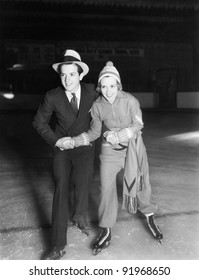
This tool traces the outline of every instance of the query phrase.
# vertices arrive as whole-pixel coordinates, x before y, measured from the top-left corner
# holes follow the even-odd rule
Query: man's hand
[[[62,137],[64,138],[60,138],[56,143],[55,146],[59,148],[60,150],[64,150],[73,149],[74,147],[74,140],[70,137]]]

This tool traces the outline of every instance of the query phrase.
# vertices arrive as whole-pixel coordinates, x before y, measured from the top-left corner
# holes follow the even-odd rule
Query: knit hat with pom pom
[[[120,76],[118,70],[114,67],[113,62],[109,61],[106,64],[106,65],[102,70],[99,75],[98,79],[98,83],[100,83],[101,79],[106,76],[109,76],[114,77],[121,85],[121,81]]]

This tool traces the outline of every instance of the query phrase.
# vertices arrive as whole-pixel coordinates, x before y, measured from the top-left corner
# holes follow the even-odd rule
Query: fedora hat
[[[83,76],[85,76],[89,71],[89,67],[85,63],[81,61],[81,57],[80,56],[76,51],[69,49],[67,49],[64,54],[63,61],[58,63],[53,64],[52,66],[55,71],[58,72],[58,66],[62,64],[74,63],[79,65],[82,68],[83,72]]]

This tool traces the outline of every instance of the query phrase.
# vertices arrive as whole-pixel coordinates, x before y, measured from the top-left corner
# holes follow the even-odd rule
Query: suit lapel
[[[69,122],[69,123],[73,124],[73,123],[76,119],[76,117],[75,117],[70,104],[65,92],[62,88],[60,91],[60,97],[59,102],[61,109],[60,111],[63,116],[65,116],[65,117]]]
[[[90,110],[89,105],[91,102],[90,103],[91,96],[89,92],[84,84],[81,84],[81,96],[79,110],[77,117],[74,121],[70,128],[70,129],[74,128],[78,121],[79,120],[83,118],[85,114],[86,113]]]
[[[86,88],[87,87],[83,84],[81,84],[81,98],[80,102],[79,111],[77,118],[77,119],[81,118],[82,114],[85,114],[85,111],[90,109],[89,107],[88,109],[89,98],[90,100],[90,95]]]
[[[90,110],[90,107],[92,103],[92,96],[88,89],[87,89],[86,85],[82,83],[81,86],[81,96],[79,110],[78,115],[76,118],[73,112],[70,104],[65,92],[61,87],[59,97],[57,101],[59,105],[60,111],[60,112],[68,122],[70,129],[74,128],[78,121],[78,120],[83,119],[85,114]]]

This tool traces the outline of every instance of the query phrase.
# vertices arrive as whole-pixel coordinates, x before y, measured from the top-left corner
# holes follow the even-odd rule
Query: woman
[[[142,117],[142,113],[140,109],[139,103],[135,97],[129,93],[122,91],[122,86],[119,73],[112,62],[107,62],[106,66],[101,71],[98,78],[98,85],[97,89],[102,95],[93,103],[91,111],[92,117],[91,127],[89,131],[73,138],[75,147],[82,145],[89,145],[91,141],[96,140],[103,132],[103,138],[100,159],[101,197],[98,213],[99,217],[99,225],[101,228],[101,232],[99,236],[95,241],[93,245],[93,253],[96,254],[109,245],[111,238],[111,230],[116,222],[118,210],[118,201],[116,183],[116,176],[121,169],[124,169],[123,190],[123,208],[125,208],[131,213],[136,213],[138,210],[144,214],[149,228],[156,239],[160,241],[163,237],[162,233],[154,221],[154,214],[157,210],[157,206],[150,202],[151,196],[151,188],[149,180],[148,163],[145,147],[142,140],[141,131],[143,127]]]

